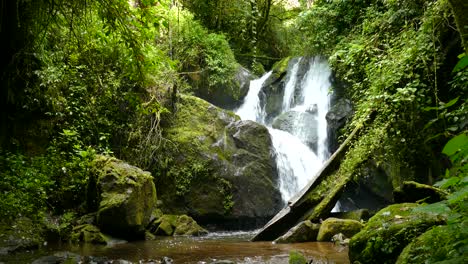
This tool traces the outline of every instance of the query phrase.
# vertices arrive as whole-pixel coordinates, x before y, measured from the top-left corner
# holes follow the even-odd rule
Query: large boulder
[[[161,150],[162,162],[158,164],[157,179],[158,185],[166,187],[159,191],[163,211],[172,214],[185,214],[189,215],[202,224],[208,225],[212,224],[224,228],[242,228],[258,226],[264,223],[279,210],[281,203],[281,196],[277,186],[277,174],[270,135],[266,127],[251,121],[241,121],[234,113],[219,108],[199,98],[185,95],[180,95],[178,103],[178,109],[164,129],[164,136],[170,144],[166,144]]]
[[[241,105],[243,98],[247,95],[250,85],[251,80],[255,79],[255,76],[246,69],[240,65],[238,65],[236,72],[226,83],[215,86],[208,86],[208,74],[198,73],[193,73],[188,75],[190,84],[195,88],[195,95],[206,100],[215,105],[227,109],[233,109]]]
[[[308,220],[304,221],[299,223],[299,224],[292,228],[285,234],[274,241],[276,243],[294,243],[305,242],[316,241],[318,233],[320,228],[320,224],[315,224]]]
[[[346,237],[350,238],[360,231],[364,226],[361,222],[354,220],[348,219],[328,218],[321,224],[320,229],[317,236],[317,241],[330,242],[334,236],[341,233]]]
[[[280,115],[273,120],[272,127],[276,129],[282,130],[290,133],[298,137],[302,142],[306,144],[310,147],[315,150],[317,149],[318,137],[318,123],[317,119],[316,114],[309,112],[289,111]]]
[[[104,245],[108,243],[109,239],[108,237],[101,233],[99,228],[93,225],[89,224],[84,224],[74,227],[73,229],[70,237],[70,241],[77,243],[81,242],[83,243],[98,244],[104,244]]]
[[[425,210],[418,210],[419,204],[405,203],[403,204],[395,204],[387,207],[379,211],[376,215],[371,218],[362,231],[353,236],[350,241],[349,248],[349,256],[351,262],[370,263],[394,263],[405,246],[418,236],[426,231],[433,226],[445,223],[446,219],[446,215]]]
[[[140,239],[144,238],[145,227],[149,223],[151,214],[156,203],[156,192],[152,175],[148,172],[142,170],[117,159],[105,156],[98,155],[94,162],[94,177],[91,178],[88,188],[88,206],[91,208],[97,208],[97,224],[101,230],[114,236],[129,239]]]
[[[180,236],[197,236],[204,235],[208,233],[205,229],[198,225],[194,219],[186,215],[164,215],[152,222],[148,227],[149,231],[155,235],[162,236],[173,236],[171,235]]]

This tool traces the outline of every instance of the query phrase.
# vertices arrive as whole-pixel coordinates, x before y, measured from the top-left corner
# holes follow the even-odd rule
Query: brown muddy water
[[[248,242],[253,235],[253,232],[236,232],[234,233],[213,233],[207,236],[198,238],[190,237],[159,238],[153,241],[126,242],[115,240],[110,246],[100,246],[92,245],[72,246],[67,244],[57,245],[49,245],[38,251],[0,257],[0,262],[9,263],[30,263],[39,257],[63,251],[68,251],[84,256],[105,257],[110,260],[124,259],[136,263],[152,260],[159,260],[164,257],[172,258],[174,264],[185,263],[209,264],[217,260],[228,260],[237,263],[266,263],[277,264],[288,263],[288,255],[291,250],[299,251],[312,263],[328,263],[345,264],[349,263],[347,247],[336,246],[332,243],[314,242],[291,244],[274,244],[270,242]]]

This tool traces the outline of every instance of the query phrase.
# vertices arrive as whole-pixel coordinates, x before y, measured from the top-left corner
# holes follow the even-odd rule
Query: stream
[[[291,250],[297,250],[314,263],[349,263],[348,256],[348,248],[340,246],[336,246],[332,243],[314,242],[291,244],[274,244],[270,242],[249,242],[248,240],[253,236],[253,232],[230,232],[228,233],[215,233],[202,237],[173,237],[161,238],[151,241],[142,241],[123,243],[118,241],[108,246],[85,245],[73,246],[68,244],[56,245],[49,245],[39,250],[31,252],[5,256],[0,256],[0,262],[11,263],[30,263],[42,256],[51,255],[66,251],[78,254],[82,256],[93,256],[95,263],[99,263],[105,258],[112,260],[122,259],[136,263],[147,263],[151,260],[159,260],[165,257],[171,258],[174,263],[217,263],[254,263],[279,263],[284,264],[288,263],[288,255]]]
[[[330,107],[329,86],[330,70],[327,63],[319,58],[298,58],[290,61],[279,99],[275,103],[274,115],[265,110],[272,109],[266,82],[272,75],[272,71],[256,80],[251,81],[250,88],[243,105],[235,111],[244,120],[253,120],[266,126],[270,131],[279,176],[278,183],[284,204],[310,182],[329,156],[327,141],[327,123],[325,116]],[[138,263],[150,263],[149,260],[160,260],[164,257],[169,257],[176,263],[287,263],[290,250],[300,251],[312,263],[349,263],[347,247],[336,246],[332,243],[314,242],[291,244],[275,244],[271,242],[248,242],[255,235],[255,231],[250,232],[215,232],[203,237],[174,237],[160,238],[150,241],[124,242],[116,240],[111,245],[105,246],[88,245],[74,246],[66,244],[45,246],[41,250],[16,255],[0,256],[0,263],[29,263],[41,256],[52,255],[62,251],[72,252],[83,256],[104,257],[110,260],[122,259]]]

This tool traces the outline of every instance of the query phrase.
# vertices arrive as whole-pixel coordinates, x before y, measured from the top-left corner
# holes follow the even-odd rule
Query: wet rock
[[[349,241],[351,240],[344,235],[345,234],[339,233],[335,235],[334,235],[331,240],[336,245],[345,246],[349,245]]]
[[[399,203],[406,202],[415,202],[424,200],[424,202],[431,203],[438,202],[445,199],[448,194],[442,190],[435,187],[419,183],[412,181],[404,181],[402,186],[394,190],[393,194],[395,202]]]
[[[156,191],[151,174],[117,159],[104,156],[97,156],[94,162],[95,178],[91,180],[87,190],[89,194],[95,194],[94,200],[88,197],[91,209],[94,203],[97,205],[97,224],[101,230],[114,236],[129,239],[143,239],[145,227],[149,223],[150,217],[156,202]]]
[[[273,128],[285,131],[290,133],[296,136],[303,142],[316,151],[317,147],[318,137],[318,123],[316,115],[308,112],[289,111],[280,115],[274,119],[272,126]]]
[[[351,262],[359,261],[361,263],[394,263],[400,254],[404,247],[412,241],[418,236],[433,226],[445,223],[447,216],[441,213],[429,212],[418,209],[419,205],[411,203],[405,203],[403,204],[395,204],[387,207],[379,211],[375,216],[371,217],[365,227],[357,234],[351,238],[349,246],[349,256]]]
[[[285,234],[274,241],[276,243],[294,243],[311,241],[315,241],[317,240],[317,236],[320,228],[320,224],[316,224],[311,222],[311,221],[306,220],[306,221],[301,222],[297,225],[291,229]]]
[[[326,115],[326,118],[328,126],[329,136],[331,143],[330,149],[333,151],[337,149],[339,145],[338,142],[339,130],[343,128],[347,121],[351,119],[353,112],[352,104],[350,100],[344,98],[340,98],[332,105],[330,109]]]
[[[80,242],[84,243],[97,244],[107,244],[109,240],[109,238],[105,236],[105,235],[101,233],[99,228],[93,225],[89,224],[85,224],[74,227],[71,233],[70,240],[71,241],[76,243]]]
[[[66,264],[82,263],[82,258],[80,255],[70,252],[58,252],[52,255],[46,256],[44,256],[39,258],[33,261],[32,264],[59,264],[68,263]]]
[[[172,117],[170,126],[165,129],[164,137],[172,143],[161,149],[169,163],[158,169],[157,186],[165,186],[159,190],[159,197],[162,201],[162,210],[170,214],[186,214],[191,216],[203,225],[214,224],[224,229],[256,227],[264,223],[279,210],[281,203],[281,196],[277,186],[277,175],[271,140],[267,128],[252,121],[240,121],[238,116],[231,112],[216,107],[201,99],[191,96],[181,95],[179,99],[179,105],[177,113]]]
[[[321,223],[320,229],[317,236],[317,241],[329,242],[334,235],[341,233],[348,238],[350,238],[357,233],[362,229],[364,225],[358,221],[347,219],[329,218]]]
[[[209,263],[213,264],[235,264],[236,262],[229,260],[215,260]]]
[[[32,221],[31,219],[24,217],[20,217],[13,223],[0,222],[0,255],[4,255],[20,251],[35,249],[39,248],[44,242],[43,235],[43,229]]]
[[[170,258],[165,256],[165,258],[164,256],[161,260],[161,264],[171,264],[173,263],[173,259]]]
[[[174,235],[179,236],[197,236],[204,235],[208,233],[205,229],[198,225],[195,220],[190,217],[186,215],[164,215],[152,222],[148,227],[149,231],[155,235],[164,236],[170,236]]]

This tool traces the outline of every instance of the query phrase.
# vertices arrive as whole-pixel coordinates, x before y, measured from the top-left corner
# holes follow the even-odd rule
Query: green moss
[[[274,64],[272,68],[273,74],[274,74],[278,77],[279,77],[287,71],[288,66],[289,62],[291,59],[291,57],[286,57],[279,61]]]
[[[350,240],[349,249],[349,256],[351,261],[358,261],[362,263],[394,263],[404,247],[412,241],[416,237],[423,233],[434,225],[443,224],[446,220],[444,215],[433,213],[415,210],[420,205],[409,203],[392,205],[381,210],[376,215],[372,217],[362,231],[357,234]]]
[[[468,222],[463,222],[445,226],[437,226],[421,235],[415,239],[407,246],[403,250],[396,263],[401,264],[409,263],[416,264],[435,263],[441,261],[445,263],[467,263],[468,257],[468,253],[466,250],[468,246]]]
[[[149,225],[149,231],[156,235],[163,236],[170,236],[174,235],[183,236],[195,236],[202,235],[207,233],[207,231],[198,225],[194,219],[186,215],[164,215]]]
[[[82,243],[101,244],[107,244],[109,240],[109,238],[102,234],[99,228],[93,225],[89,224],[83,224],[85,225],[80,225],[73,228],[70,238],[70,241],[77,243],[82,242]]]
[[[289,264],[306,264],[308,263],[307,260],[300,252],[296,251],[292,250],[294,251],[290,251],[289,256]]]
[[[319,232],[317,236],[317,241],[330,242],[333,236],[337,234],[341,233],[348,238],[350,238],[361,230],[365,226],[358,221],[347,219],[329,218],[322,222]]]

